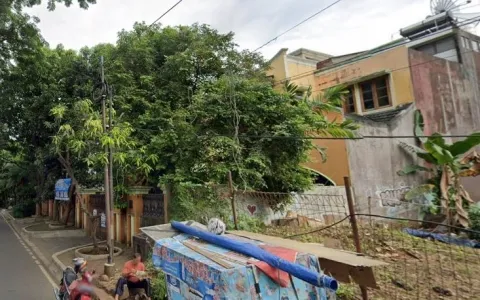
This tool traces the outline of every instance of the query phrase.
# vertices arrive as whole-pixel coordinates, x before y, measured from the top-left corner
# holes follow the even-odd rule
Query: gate
[[[93,194],[95,195],[90,195],[90,206],[92,215],[95,210],[98,216],[103,214],[106,218],[105,214],[105,195],[103,194]],[[96,237],[102,240],[106,240],[107,238],[107,234],[106,219],[105,220],[105,227],[102,227],[102,217],[101,217],[97,219],[98,224]]]
[[[141,218],[141,227],[151,226],[156,225],[163,224],[165,223],[164,216],[164,196],[163,192],[158,194],[149,194],[143,195],[143,214]]]

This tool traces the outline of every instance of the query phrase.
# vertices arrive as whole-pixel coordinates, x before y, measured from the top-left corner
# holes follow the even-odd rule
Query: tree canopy
[[[31,185],[54,189],[46,177],[71,176],[81,185],[101,185],[102,167],[106,158],[103,148],[111,145],[114,150],[114,183],[120,196],[131,185],[157,185],[161,182],[225,183],[227,172],[231,171],[236,184],[245,188],[283,192],[305,190],[312,184],[312,174],[302,166],[313,146],[307,135],[352,136],[356,126],[350,122],[328,121],[325,111],[339,110],[345,92],[340,88],[326,91],[321,98],[313,99],[309,93],[300,100],[292,90],[297,87],[291,85],[283,92],[276,91],[265,74],[266,62],[259,54],[240,50],[235,43],[233,33],[222,34],[206,25],[196,24],[189,26],[164,27],[136,23],[132,29],[120,31],[116,44],[101,44],[78,51],[67,50],[60,46],[52,49],[38,41],[36,52],[16,52],[15,63],[6,67],[0,83],[1,110],[7,112],[1,116],[0,123],[5,125],[4,132],[5,145],[15,143],[17,156],[29,167],[35,160],[43,171]],[[100,57],[104,58],[106,84],[113,93],[112,128],[105,134],[101,126],[99,97],[100,75]],[[44,195],[38,190],[35,195],[39,201]],[[94,1],[84,1],[82,6]],[[35,5],[40,1],[27,2]],[[73,1],[64,1],[68,6]]]

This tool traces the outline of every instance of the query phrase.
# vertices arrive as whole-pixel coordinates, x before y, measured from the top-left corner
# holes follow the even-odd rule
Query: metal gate
[[[98,238],[102,240],[106,240],[107,238],[106,218],[105,211],[105,195],[103,194],[95,194],[90,196],[90,206],[92,215],[95,211],[97,215],[104,216],[97,219],[98,224],[97,231],[97,238]],[[101,226],[105,224],[105,227]]]
[[[151,226],[156,225],[163,224],[165,223],[164,216],[164,196],[163,192],[158,194],[149,194],[143,195],[143,214],[141,218],[141,227]]]

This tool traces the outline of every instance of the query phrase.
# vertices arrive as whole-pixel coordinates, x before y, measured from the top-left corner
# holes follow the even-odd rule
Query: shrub
[[[231,214],[230,209],[230,204],[228,199],[222,199],[214,186],[186,183],[178,183],[173,186],[172,192],[173,197],[169,207],[170,209],[169,214],[171,220],[181,221],[192,220],[203,223],[207,223],[210,218],[216,217],[226,221]]]
[[[157,270],[154,266],[151,257],[147,258],[146,267],[147,272],[151,275],[151,299],[154,300],[166,300],[168,299],[167,295],[167,291],[165,277],[164,273],[160,270]]]
[[[29,217],[35,214],[35,203],[32,201],[27,201],[29,202],[25,202],[19,203],[13,206],[13,217],[16,218],[24,218]]]
[[[240,230],[252,232],[256,233],[263,232],[266,226],[260,218],[253,217],[243,214],[237,216],[238,231],[239,230]],[[227,226],[227,230],[233,230],[235,229],[233,220],[229,219],[228,220],[226,224]]]
[[[477,204],[472,206],[469,211],[469,217],[471,224],[471,230],[476,231],[474,232],[470,232],[469,236],[471,239],[475,239],[480,240],[480,205]]]

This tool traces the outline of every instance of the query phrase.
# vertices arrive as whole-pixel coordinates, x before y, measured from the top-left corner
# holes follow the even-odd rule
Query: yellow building
[[[319,62],[329,60],[336,61],[341,58],[334,58],[330,55],[302,48],[288,54],[288,49],[282,48],[269,62],[271,68],[267,73],[272,79],[276,89],[283,89],[284,83],[288,80],[299,87],[299,93],[304,93],[311,85],[315,95],[316,90],[315,83],[316,82],[315,71]],[[315,150],[311,151],[310,161],[304,166],[318,174],[318,183],[326,184],[343,185],[343,177],[348,175],[348,162],[345,142],[341,140],[315,140],[314,145],[327,149],[327,161],[323,163],[322,158],[319,152]],[[340,116],[332,113],[329,119],[338,118]],[[349,57],[345,55],[345,59]]]
[[[317,71],[315,71],[315,90],[322,90],[342,84],[347,87],[350,92],[344,109],[346,114],[354,113],[358,115],[366,115],[390,110],[400,105],[413,102],[414,98],[409,65],[409,52],[402,39],[362,53],[340,63],[333,63],[328,60],[320,63]]]

